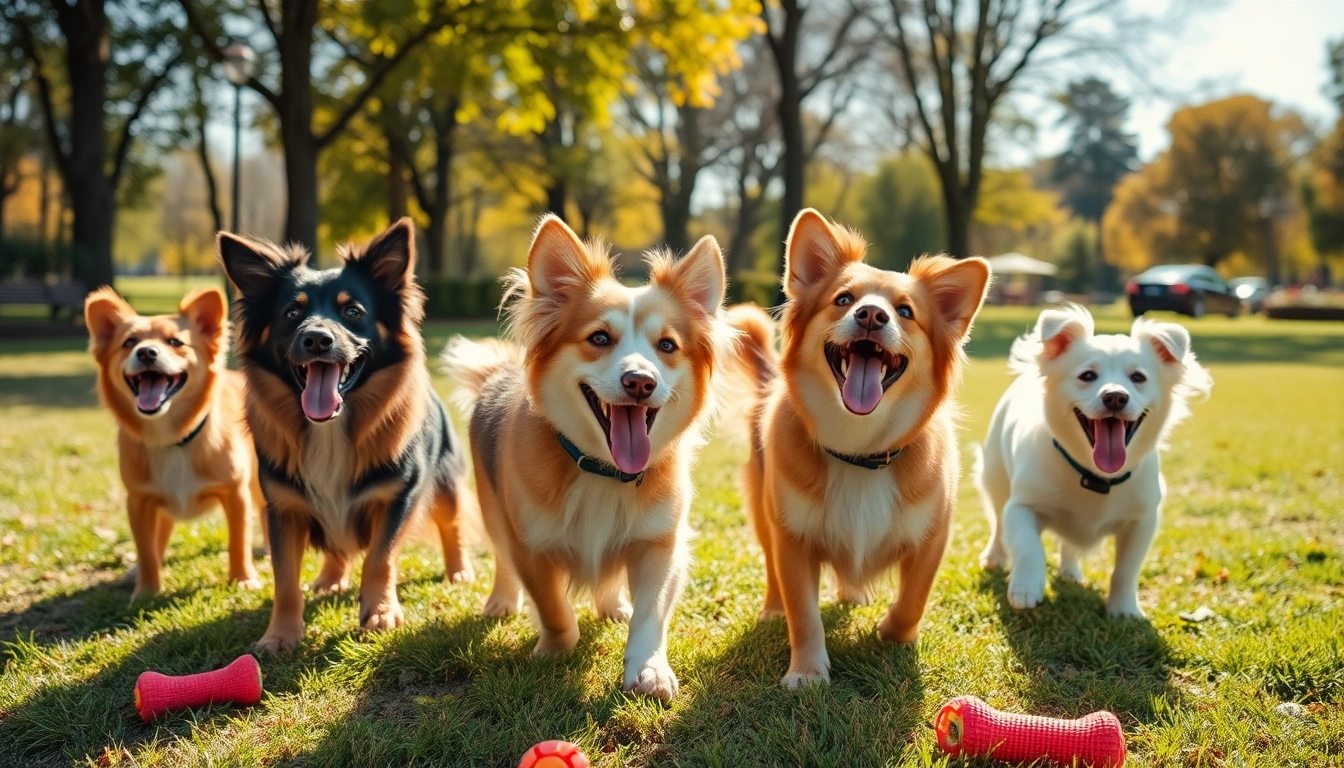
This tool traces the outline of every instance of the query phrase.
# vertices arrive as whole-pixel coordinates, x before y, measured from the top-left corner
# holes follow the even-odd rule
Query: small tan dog
[[[744,495],[766,557],[767,581],[763,619],[786,614],[792,657],[784,686],[829,681],[829,662],[818,601],[820,568],[827,564],[835,570],[842,602],[868,603],[870,581],[893,566],[899,568],[901,592],[877,630],[883,641],[914,644],[933,580],[943,555],[960,472],[952,395],[960,379],[964,344],[985,294],[991,272],[984,259],[916,258],[907,274],[881,270],[861,263],[866,247],[860,237],[807,209],[794,220],[787,245],[782,347],[776,375],[767,317],[734,307],[727,319],[743,333],[745,352],[739,363],[763,383]]]
[[[84,309],[91,351],[98,365],[97,388],[101,400],[117,419],[120,472],[127,491],[127,510],[138,559],[133,600],[155,594],[161,589],[161,566],[174,523],[194,519],[217,502],[224,508],[229,532],[229,578],[245,589],[262,586],[252,562],[249,522],[262,506],[253,443],[243,424],[243,375],[226,369],[227,341],[226,300],[218,289],[194,290],[181,300],[178,315],[141,316],[108,286],[89,294]]]
[[[724,261],[716,241],[707,236],[679,261],[662,254],[651,255],[649,285],[631,288],[617,281],[611,261],[600,244],[583,242],[559,219],[550,215],[541,221],[530,249],[527,269],[510,275],[508,314],[516,345],[502,341],[474,342],[456,336],[444,351],[445,368],[458,385],[458,400],[470,414],[470,437],[483,519],[496,553],[495,584],[484,611],[500,617],[518,610],[525,590],[536,609],[540,636],[533,654],[569,652],[579,640],[579,629],[568,592],[590,587],[599,618],[630,622],[624,667],[624,689],[671,700],[680,687],[666,657],[666,635],[673,607],[685,580],[692,464],[713,404],[713,374],[731,345],[732,331],[719,318],[725,287]],[[622,597],[621,582],[627,582],[633,606]]]

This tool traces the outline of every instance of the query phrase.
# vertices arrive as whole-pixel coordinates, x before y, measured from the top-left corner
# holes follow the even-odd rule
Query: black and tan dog
[[[465,581],[473,576],[458,527],[460,507],[474,500],[465,486],[465,464],[461,445],[430,382],[420,331],[425,296],[414,280],[414,237],[410,219],[401,219],[361,250],[345,248],[340,269],[316,270],[308,266],[308,252],[222,233],[218,239],[220,261],[239,293],[234,307],[239,359],[249,382],[246,412],[257,450],[270,530],[275,593],[271,622],[257,648],[273,652],[293,649],[303,637],[303,597],[299,581],[303,551],[310,542],[326,555],[313,591],[344,590],[353,556],[367,550],[362,573],[360,623],[367,630],[393,629],[403,622],[403,613],[396,594],[396,556],[415,515],[428,511],[440,531],[448,580]]]

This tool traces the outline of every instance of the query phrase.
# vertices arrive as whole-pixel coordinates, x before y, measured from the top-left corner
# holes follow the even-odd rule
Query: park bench
[[[62,310],[68,310],[72,318],[81,312],[87,291],[82,283],[71,281],[52,283],[30,280],[0,281],[0,305],[38,305],[50,307],[51,319],[56,319]]]

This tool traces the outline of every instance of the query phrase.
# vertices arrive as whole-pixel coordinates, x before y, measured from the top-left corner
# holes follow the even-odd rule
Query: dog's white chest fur
[[[163,498],[166,511],[170,516],[183,521],[192,519],[203,513],[208,505],[196,497],[208,484],[199,476],[194,468],[187,448],[174,445],[147,448],[151,480],[154,490]]]
[[[818,508],[805,495],[785,493],[779,501],[785,526],[797,536],[829,553],[836,566],[852,568],[857,574],[863,573],[870,558],[885,547],[913,544],[927,535],[937,507],[932,498],[913,504],[905,504],[895,478],[890,471],[840,465],[836,466],[829,468],[824,507]]]
[[[581,472],[570,486],[558,515],[549,510],[528,509],[518,517],[523,526],[522,537],[530,551],[560,553],[569,563],[574,584],[594,585],[603,574],[604,564],[611,554],[621,552],[631,543],[661,538],[673,534],[682,516],[674,496],[653,505],[642,504],[635,485]],[[689,486],[688,476],[682,487]]]
[[[351,510],[350,484],[351,478],[349,442],[343,426],[338,421],[311,425],[308,431],[301,471],[306,495],[312,506],[314,516],[318,518],[328,543],[340,551],[350,552],[357,548],[348,527]]]

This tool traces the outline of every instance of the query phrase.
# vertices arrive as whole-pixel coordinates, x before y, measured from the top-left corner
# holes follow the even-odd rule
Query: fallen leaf
[[[1293,702],[1283,702],[1275,707],[1275,712],[1282,715],[1299,719],[1304,719],[1308,717],[1308,710],[1300,704]]]
[[[1216,578],[1217,583],[1224,584],[1228,581],[1230,577],[1230,573],[1227,568],[1221,569]]]
[[[1182,612],[1178,614],[1179,618],[1186,622],[1195,623],[1200,623],[1216,617],[1218,615],[1207,606],[1201,606],[1193,612]]]

